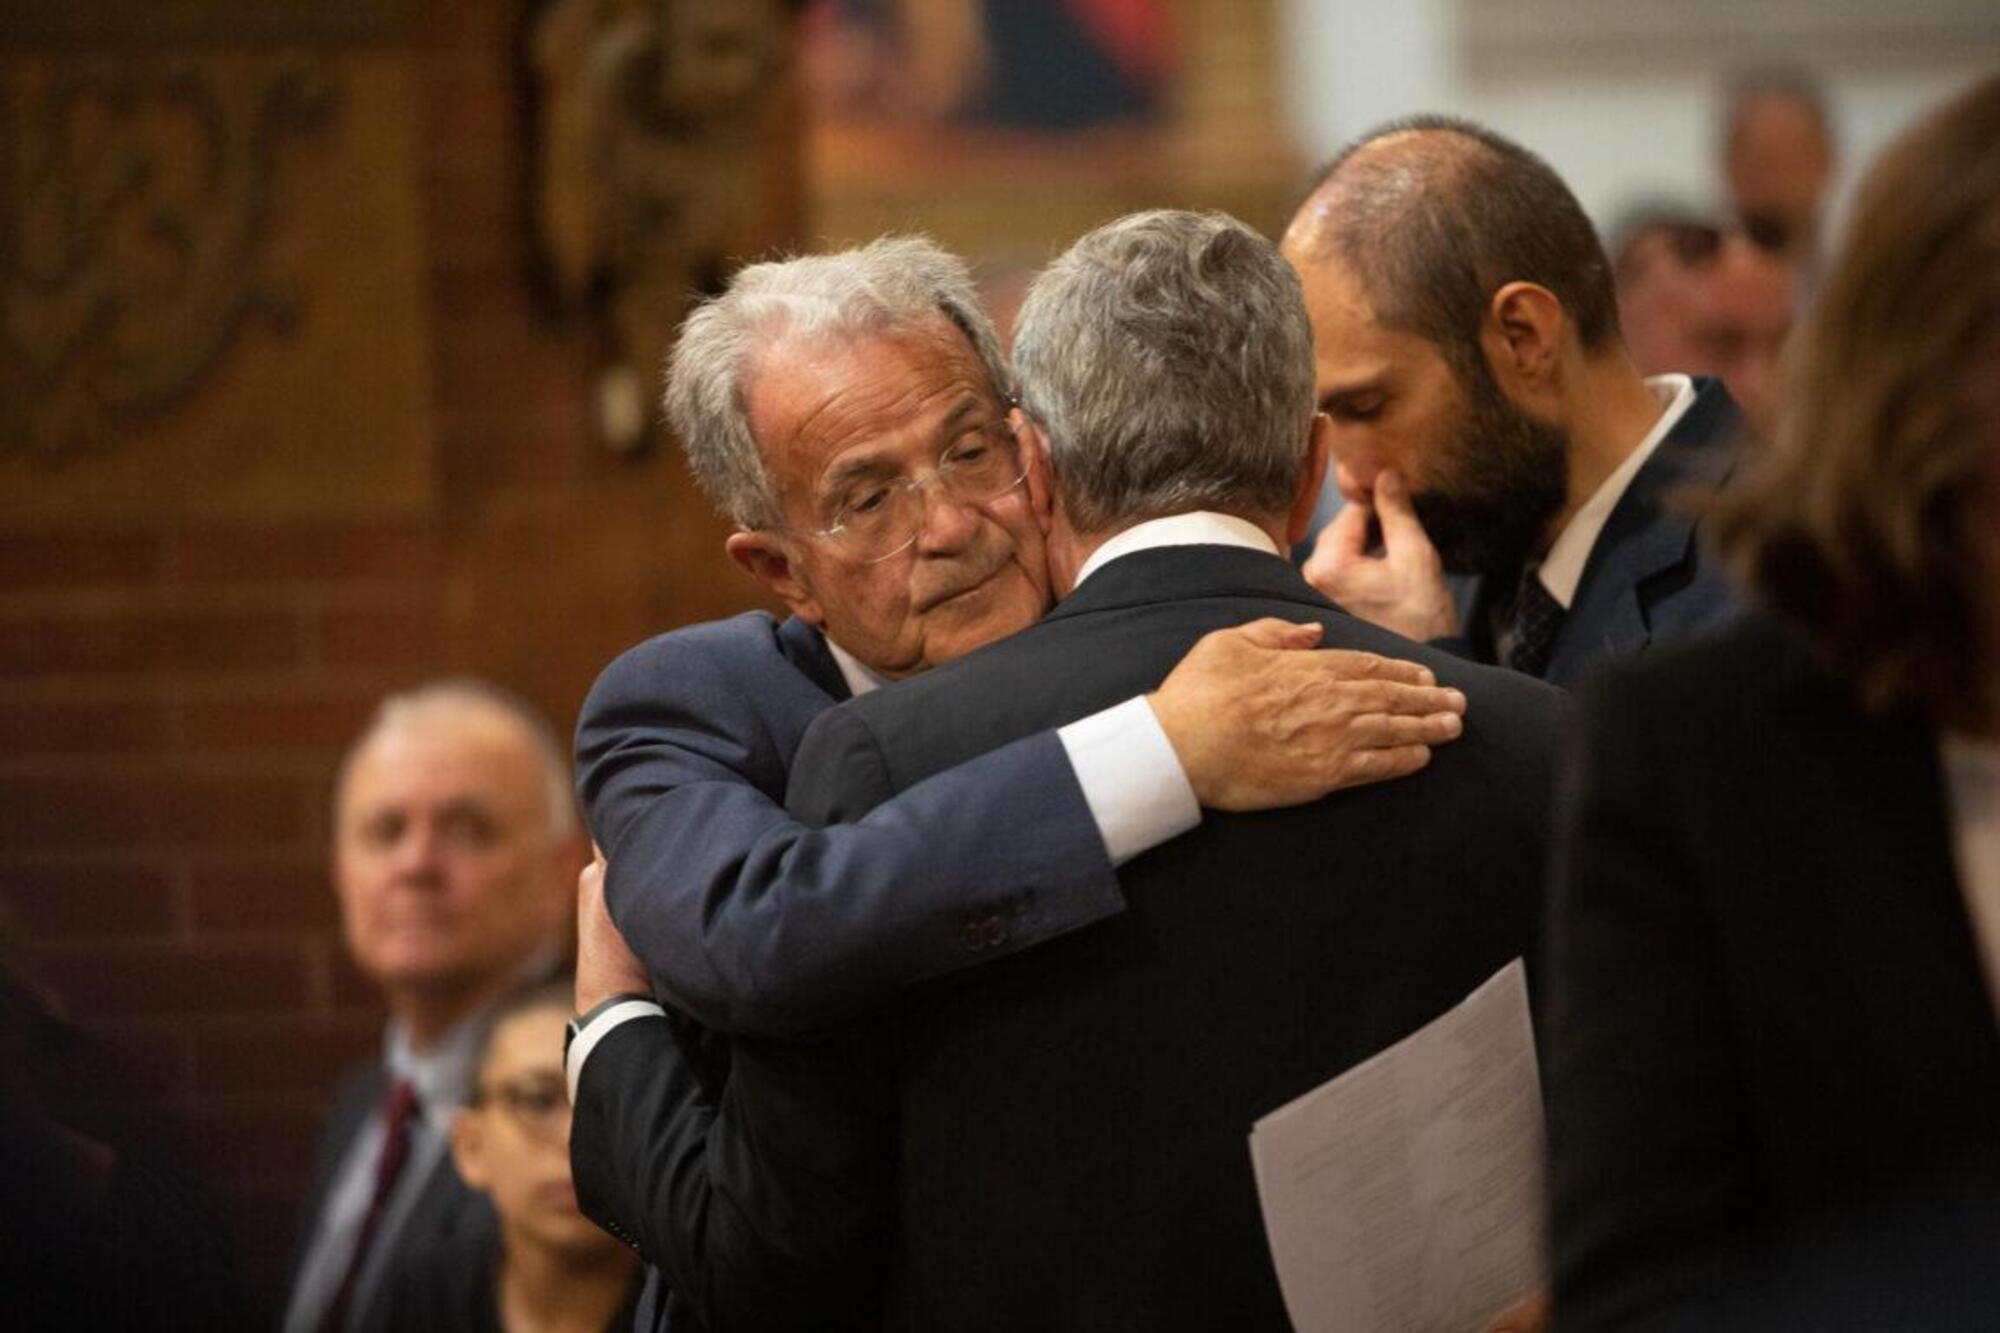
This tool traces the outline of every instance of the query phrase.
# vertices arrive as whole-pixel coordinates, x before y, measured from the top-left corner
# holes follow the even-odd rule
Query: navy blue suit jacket
[[[720,1091],[674,1075],[669,1023],[643,1019],[614,1030],[593,1053],[581,1079],[576,1122],[649,1128],[656,1149],[629,1165],[648,1225],[682,1294],[712,1329],[883,1328],[919,1328],[1287,1328],[1257,1211],[1245,1138],[1254,1119],[1434,1018],[1510,958],[1532,952],[1560,696],[1539,684],[1423,649],[1335,610],[1282,561],[1251,551],[1201,547],[1139,553],[1113,562],[1036,626],[948,666],[825,715],[795,762],[791,805],[810,818],[854,819],[889,807],[971,757],[1153,688],[1202,633],[1265,614],[1323,622],[1328,645],[1416,657],[1471,697],[1471,727],[1421,774],[1286,811],[1208,817],[1199,830],[1124,867],[1132,905],[1114,921],[902,996],[868,1020],[806,1042],[740,1041]]]
[[[1726,483],[1734,468],[1744,420],[1720,380],[1695,377],[1696,399],[1634,478],[1607,521],[1590,554],[1542,679],[1571,689],[1608,663],[1640,654],[1651,642],[1691,636],[1714,628],[1738,615],[1742,605],[1722,570],[1702,551],[1695,517],[1674,504],[1681,492],[1713,491]],[[1462,582],[1459,608],[1465,637],[1439,641],[1439,646],[1481,662],[1495,662],[1490,621],[1490,599],[1499,590],[1476,578]]]
[[[775,1035],[810,1031],[884,1001],[909,985],[1027,946],[1121,910],[1124,903],[1099,833],[1060,741],[1048,731],[946,773],[856,824],[819,830],[793,821],[782,805],[793,754],[810,722],[849,693],[820,633],[803,622],[749,613],[660,635],[627,652],[605,670],[584,703],[577,734],[578,785],[591,831],[608,858],[607,899],[612,917],[671,1004],[715,1030]]]

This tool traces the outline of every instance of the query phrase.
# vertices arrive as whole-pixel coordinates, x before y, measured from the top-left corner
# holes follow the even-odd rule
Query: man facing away
[[[710,1122],[655,1151],[650,1213],[677,1286],[711,1327],[861,1327],[891,1325],[962,1329],[1287,1328],[1256,1205],[1246,1141],[1253,1120],[1437,1017],[1509,959],[1532,951],[1559,698],[1539,685],[1403,642],[1328,605],[1276,553],[1306,522],[1324,466],[1326,433],[1313,414],[1310,334],[1297,280],[1268,242],[1222,216],[1155,212],[1124,219],[1083,238],[1035,284],[1016,336],[1025,410],[1010,419],[1030,450],[1029,499],[1046,524],[1049,573],[1062,599],[1046,619],[1008,639],[825,714],[808,733],[792,770],[791,807],[810,819],[855,819],[937,771],[1151,689],[1204,633],[1257,616],[1317,622],[1330,645],[1413,656],[1468,695],[1471,728],[1416,776],[1268,814],[1209,814],[1197,829],[1121,867],[1122,915],[907,995],[867,1021],[808,1043],[741,1042]],[[578,1123],[626,1117],[660,1126],[673,1089],[655,1083],[651,1103],[612,1105],[585,1081]],[[667,1023],[631,1023],[664,1039]]]
[[[962,263],[920,240],[890,239],[844,253],[751,266],[687,323],[675,354],[666,401],[697,478],[739,528],[728,553],[794,610],[782,624],[761,613],[675,631],[642,644],[609,667],[585,704],[578,734],[580,791],[610,866],[603,896],[638,958],[604,919],[605,950],[582,946],[570,1076],[609,1117],[579,1116],[573,1154],[584,1206],[656,1260],[668,1244],[650,1209],[648,1166],[662,1145],[705,1124],[703,1062],[676,1058],[624,1025],[662,1012],[649,990],[714,1030],[766,1036],[823,1028],[917,984],[1006,956],[1124,910],[1116,866],[1199,822],[1201,806],[1242,809],[1314,798],[1333,788],[1410,772],[1458,731],[1463,698],[1431,684],[1429,669],[1371,654],[1285,652],[1272,644],[1316,640],[1319,629],[1268,622],[1211,636],[1156,690],[969,760],[846,826],[802,826],[781,805],[792,753],[810,721],[835,703],[1024,627],[1048,605],[1045,538],[1029,496],[1029,463],[1005,418],[1012,379]],[[693,1119],[660,1127],[633,1115],[660,1088]],[[623,958],[623,967],[592,967],[598,952]]]
[[[447,1152],[452,1116],[467,1101],[490,1014],[512,989],[551,970],[564,937],[571,883],[583,851],[561,752],[547,727],[527,705],[484,681],[447,679],[386,699],[342,764],[334,805],[334,874],[347,946],[358,967],[380,987],[390,1012],[383,1059],[356,1072],[338,1094],[321,1141],[306,1216],[306,1239],[284,1322],[289,1333],[364,1327],[396,1257],[414,1245],[490,1219],[459,1179]]]
[[[1680,491],[1721,486],[1733,469],[1741,416],[1718,381],[1675,374],[1643,378],[1622,344],[1610,267],[1590,221],[1560,178],[1533,153],[1476,125],[1444,117],[1418,117],[1377,130],[1336,157],[1289,226],[1282,247],[1303,280],[1314,331],[1318,406],[1329,416],[1340,487],[1351,502],[1324,531],[1304,571],[1336,603],[1382,626],[1566,686],[1656,641],[1702,631],[1734,615],[1738,605],[1720,570],[1701,557],[1694,518],[1676,502]],[[1468,576],[1455,600],[1445,575]]]

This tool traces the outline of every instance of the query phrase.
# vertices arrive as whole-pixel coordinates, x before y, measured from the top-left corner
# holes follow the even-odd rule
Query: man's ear
[[[485,1169],[485,1127],[481,1113],[462,1107],[454,1115],[450,1129],[449,1147],[458,1173],[466,1184],[477,1190],[484,1190],[491,1181]]]
[[[1330,417],[1325,412],[1315,412],[1310,425],[1306,454],[1301,467],[1298,486],[1287,515],[1285,541],[1288,548],[1304,540],[1308,533],[1330,463],[1333,428]]]
[[[767,531],[737,531],[726,538],[725,549],[731,559],[780,598],[795,615],[817,627],[824,625],[825,615],[793,559],[790,544],[784,538]]]
[[[1571,325],[1559,299],[1544,286],[1518,280],[1501,286],[1491,298],[1481,331],[1481,344],[1498,386],[1509,399],[1527,409],[1547,400],[1560,391],[1560,368]]]
[[[1056,502],[1050,465],[1049,444],[1046,434],[1038,423],[1017,406],[1009,412],[1009,420],[1021,449],[1026,470],[1026,483],[1032,511],[1045,537],[1053,526]]]

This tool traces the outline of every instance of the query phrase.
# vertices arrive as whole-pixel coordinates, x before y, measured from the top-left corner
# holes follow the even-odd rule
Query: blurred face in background
[[[566,1006],[554,1002],[508,1014],[495,1028],[479,1073],[472,1103],[456,1115],[451,1140],[455,1163],[467,1184],[489,1195],[510,1245],[526,1243],[572,1258],[601,1256],[624,1248],[579,1212],[569,1166],[570,1107],[561,1062]]]
[[[417,706],[362,741],[346,768],[336,807],[335,878],[347,943],[358,966],[395,998],[399,992],[456,993],[486,988],[523,966],[535,950],[561,938],[575,853],[550,813],[548,787],[533,741],[517,721],[496,709],[452,702]]]
[[[1758,431],[1768,438],[1778,412],[1780,358],[1794,321],[1795,283],[1792,269],[1739,234],[1688,224],[1664,226],[1641,234],[1626,245],[1617,264],[1620,321],[1632,359],[1643,374],[1690,373],[1720,377]]]
[[[1833,146],[1815,108],[1801,98],[1773,92],[1749,99],[1737,110],[1728,138],[1726,169],[1732,200],[1744,227],[1760,246],[1791,259],[1805,258],[1817,241],[1818,216],[1833,170]]]

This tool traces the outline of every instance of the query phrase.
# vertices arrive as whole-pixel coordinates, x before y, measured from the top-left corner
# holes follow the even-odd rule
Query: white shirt
[[[466,1102],[477,1073],[476,1062],[491,1016],[489,1008],[462,1021],[429,1050],[419,1053],[411,1048],[406,1027],[393,1021],[385,1034],[384,1062],[392,1082],[408,1078],[418,1099],[421,1114],[411,1122],[408,1153],[372,1243],[372,1253],[359,1274],[348,1309],[351,1320],[362,1313],[396,1246],[397,1236],[445,1152],[452,1116]],[[336,1170],[284,1318],[285,1333],[314,1333],[346,1272],[373,1194],[375,1170],[387,1130],[377,1109],[373,1108]]]
[[[1683,374],[1671,374],[1647,378],[1646,383],[1660,401],[1663,411],[1646,436],[1576,512],[1553,543],[1537,570],[1542,584],[1566,611],[1571,607],[1590,554],[1616,506],[1640,470],[1695,401],[1696,394],[1691,377]]]
[[[2000,1009],[2000,743],[1949,734],[1942,742],[1943,764],[1960,882],[1974,929],[1989,990]]]

